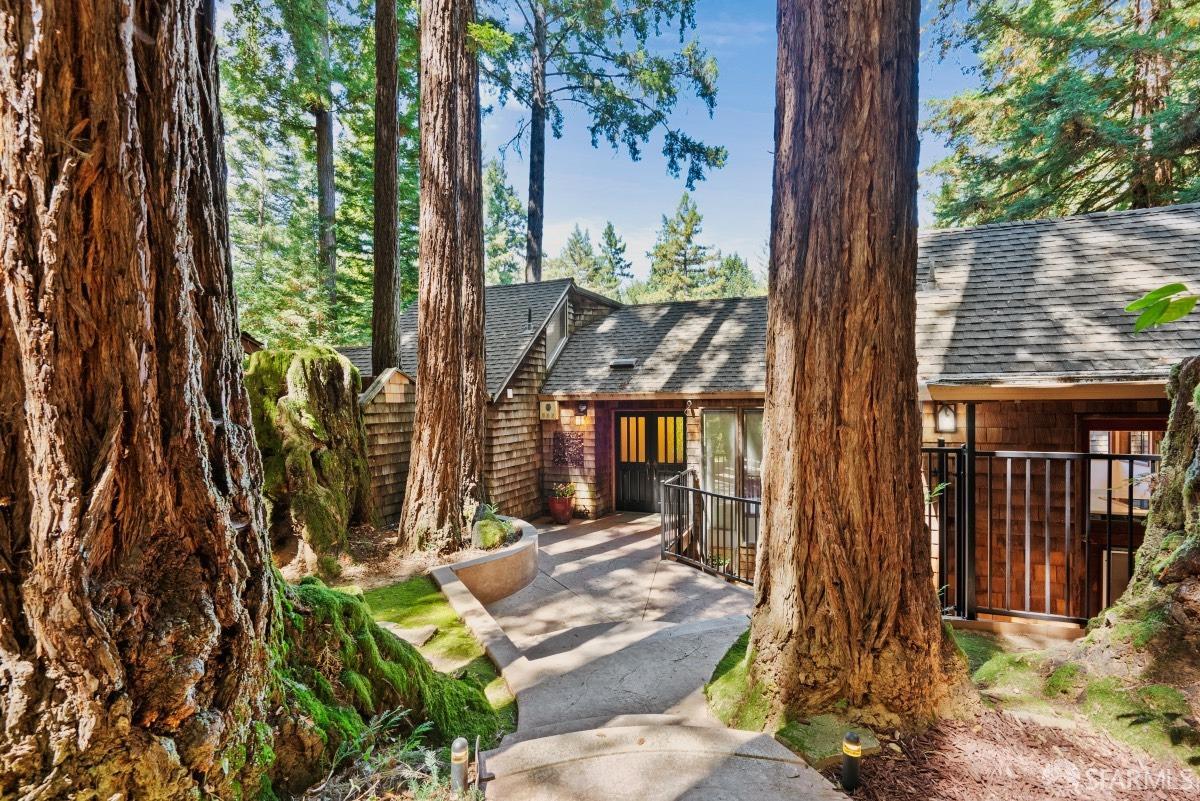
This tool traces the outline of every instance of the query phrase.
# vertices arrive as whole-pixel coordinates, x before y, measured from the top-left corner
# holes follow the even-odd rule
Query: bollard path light
[[[453,741],[451,748],[451,763],[450,780],[451,790],[455,798],[461,797],[467,786],[467,772],[469,756],[469,744],[465,738],[459,737]]]
[[[844,737],[842,745],[843,756],[840,782],[843,789],[848,793],[853,793],[860,784],[860,765],[862,753],[860,737],[856,732],[850,731]]]

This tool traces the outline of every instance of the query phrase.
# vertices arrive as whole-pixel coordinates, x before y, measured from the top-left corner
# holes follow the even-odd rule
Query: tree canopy
[[[940,185],[934,197],[938,224],[961,225],[1171,204],[1200,198],[1200,6],[1194,3],[1172,3],[1167,0],[1120,0],[1103,4],[1088,0],[942,0],[937,37],[943,53],[962,45],[977,54],[979,86],[936,103],[927,128],[945,140],[952,152],[931,170]]]
[[[357,343],[370,337],[373,244],[374,48],[372,4],[356,0],[332,0],[327,4],[313,0],[234,0],[221,49],[221,99],[227,134],[231,246],[242,327],[274,345],[310,342]],[[410,1],[401,0],[398,30],[399,70],[399,257],[403,298],[410,301],[416,290],[417,167],[416,88],[417,37],[415,9]],[[338,201],[334,223],[338,269],[335,298],[329,298],[319,246],[321,231],[317,205],[317,157],[312,105],[319,99],[337,111],[334,171]]]

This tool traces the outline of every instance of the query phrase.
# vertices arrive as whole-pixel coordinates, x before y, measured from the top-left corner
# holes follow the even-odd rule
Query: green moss
[[[1069,693],[1076,688],[1078,680],[1082,673],[1082,668],[1076,663],[1066,663],[1054,670],[1046,679],[1043,686],[1042,694],[1048,698],[1052,698]]]
[[[428,658],[453,674],[473,681],[484,688],[486,697],[499,715],[502,731],[515,731],[517,707],[510,689],[482,648],[433,581],[429,577],[420,576],[392,585],[367,591],[364,598],[376,620],[391,622],[404,628],[416,628],[429,625],[437,626],[437,634],[418,650]]]
[[[1139,618],[1121,620],[1114,625],[1113,638],[1120,642],[1127,642],[1139,649],[1145,649],[1162,630],[1166,624],[1167,618],[1164,610],[1160,608],[1155,608],[1146,612]]]
[[[956,629],[950,626],[950,633],[960,652],[967,662],[969,671],[973,673],[997,654],[1002,652],[1003,648],[995,636],[985,633]]]
[[[789,720],[775,734],[776,739],[817,769],[824,769],[840,762],[843,740],[847,732],[854,731],[859,735],[863,755],[871,755],[879,752],[879,741],[871,730],[848,722],[837,715],[826,714],[812,717],[804,721]]]
[[[748,651],[750,633],[748,629],[736,640],[717,665],[709,682],[705,687],[705,693],[710,709],[726,726],[745,730],[760,731],[765,728],[769,712],[769,704],[762,686],[751,681],[750,672],[752,654]]]
[[[356,368],[329,347],[311,346],[292,350],[264,350],[250,356],[245,378],[251,406],[256,438],[263,460],[264,494],[269,504],[272,532],[278,536],[285,533],[301,535],[320,556],[343,548],[349,525],[374,521],[363,423],[357,399],[361,384]],[[321,568],[331,568],[333,563],[322,561]]]
[[[1189,708],[1186,696],[1176,688],[1161,684],[1127,687],[1116,678],[1107,678],[1090,683],[1086,688],[1083,703],[1084,712],[1093,723],[1107,731],[1114,737],[1157,756],[1182,760],[1200,771],[1200,733],[1188,722]]]

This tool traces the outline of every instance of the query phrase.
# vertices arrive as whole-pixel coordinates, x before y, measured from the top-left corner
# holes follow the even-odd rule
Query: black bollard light
[[[860,737],[856,732],[851,731],[844,736],[842,747],[843,755],[840,782],[843,789],[848,793],[852,793],[860,786],[860,766],[862,753]]]

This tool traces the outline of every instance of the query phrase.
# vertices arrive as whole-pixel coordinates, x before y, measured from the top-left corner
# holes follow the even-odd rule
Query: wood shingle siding
[[[362,407],[367,436],[367,452],[373,494],[382,524],[393,525],[399,519],[408,470],[415,411],[415,386],[406,375],[398,371],[388,371],[373,383],[362,395]]]
[[[505,514],[520,517],[534,517],[540,512],[542,504],[539,489],[541,454],[538,446],[540,425],[539,420],[538,392],[546,374],[545,337],[542,333],[498,400],[488,406],[485,457],[485,477],[490,500]]]

